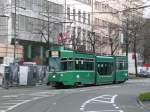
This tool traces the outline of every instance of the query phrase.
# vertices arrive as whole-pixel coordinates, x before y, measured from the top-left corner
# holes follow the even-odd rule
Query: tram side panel
[[[97,63],[96,65],[97,69],[96,73],[97,81],[96,79],[97,85],[104,84],[112,84],[114,79],[114,72],[113,67],[114,59],[115,58],[111,57],[97,56],[96,62],[97,60],[96,64]]]
[[[115,58],[116,68],[115,66],[116,70],[116,77],[115,75],[116,79],[115,77],[116,81],[114,82],[123,82],[127,80],[128,78],[128,66],[127,57],[125,56],[116,56]]]

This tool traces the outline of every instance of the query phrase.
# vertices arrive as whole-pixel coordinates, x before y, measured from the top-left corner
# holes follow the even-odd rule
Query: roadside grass
[[[139,95],[140,102],[141,100],[142,102],[145,101],[150,101],[150,92],[146,93],[143,93]]]

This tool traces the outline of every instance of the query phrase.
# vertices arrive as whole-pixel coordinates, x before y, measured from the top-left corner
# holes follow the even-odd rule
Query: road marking
[[[3,98],[8,100],[3,101],[5,102],[0,102],[0,112],[7,112],[14,109],[15,108],[17,108],[19,106],[29,102],[37,100],[43,98],[51,96],[53,96],[56,94],[52,94],[49,92],[39,92],[35,93],[25,94],[9,95],[1,96]],[[27,99],[23,98],[25,97],[30,97]]]
[[[24,100],[23,102],[17,103],[17,104],[12,106],[8,108],[5,112],[7,112],[23,104],[30,102],[32,100]]]
[[[11,99],[8,101],[12,103],[15,102],[23,102],[25,100],[21,99]]]
[[[113,104],[114,107],[116,107],[116,104]]]
[[[86,112],[124,112],[121,110],[100,110],[98,111],[83,111]]]
[[[12,103],[8,102],[10,103],[2,103],[5,105],[13,105],[17,103]]]
[[[123,112],[123,110],[120,110],[118,106],[115,104],[115,100],[118,95],[103,95],[96,97],[88,100],[83,103],[80,108],[80,111],[85,112]],[[110,105],[115,106],[113,107],[117,110],[106,110],[92,111],[86,111],[86,106],[94,103],[100,103],[98,104],[103,103],[109,105],[107,104],[112,104]]]
[[[6,105],[2,105],[1,104],[0,109],[6,109],[11,106]]]
[[[0,110],[0,112],[5,112],[5,110]]]
[[[90,91],[100,89],[105,89],[118,88],[122,86],[110,86],[112,87],[108,86],[98,86],[100,87],[91,88],[87,88],[81,89],[78,91],[83,92]],[[77,89],[76,88],[76,90],[77,90]]]
[[[18,95],[5,95],[7,96],[2,96],[2,98],[16,98],[20,96]]]
[[[55,103],[52,104],[55,105],[56,105],[56,101]]]
[[[114,103],[115,99],[118,95],[111,96],[113,97],[111,99],[110,96],[111,95],[101,95],[103,96],[99,96],[86,101],[87,102],[83,103],[84,104],[80,107],[83,108],[88,104],[95,102],[99,102],[100,104],[100,102],[107,103]],[[101,99],[109,99],[109,101],[105,101]],[[110,98],[106,98],[106,96],[108,96]]]

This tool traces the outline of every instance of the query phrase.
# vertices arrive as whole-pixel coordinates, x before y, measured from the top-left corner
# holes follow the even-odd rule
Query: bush
[[[146,93],[144,93],[139,95],[140,102],[141,101],[150,101],[150,92]]]

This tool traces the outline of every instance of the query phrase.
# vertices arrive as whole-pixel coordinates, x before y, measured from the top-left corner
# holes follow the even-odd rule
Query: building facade
[[[57,40],[56,38],[60,31],[61,33],[63,29],[63,25],[62,22],[64,18],[61,14],[64,10],[64,4],[59,1],[49,0],[0,0],[0,6],[1,10],[0,15],[0,25],[1,29],[0,42],[3,46],[7,46],[12,47],[8,49],[13,49],[9,53],[9,50],[7,50],[8,55],[1,55],[1,59],[7,56],[11,58],[14,58],[14,52],[15,54],[15,58],[24,58],[26,62],[27,61],[33,61],[38,59],[42,62],[46,61],[44,60],[46,56],[45,52],[48,48],[46,47],[49,46],[51,42],[52,43],[56,42]],[[0,54],[2,54],[7,51],[5,50],[5,51],[1,47],[0,52]]]
[[[24,58],[25,61],[32,61],[39,60],[40,64],[45,63],[46,61],[46,52],[52,44],[59,44],[63,45],[68,48],[71,48],[75,50],[89,51],[96,50],[93,51],[102,54],[109,54],[122,55],[122,43],[123,33],[121,27],[123,23],[123,20],[126,16],[122,13],[117,12],[125,9],[137,7],[143,5],[142,0],[137,0],[134,2],[131,0],[0,0],[0,47],[1,45],[0,52],[0,61],[1,63],[5,60],[4,57],[10,57],[12,61],[15,58]],[[142,15],[142,10],[138,10],[133,14]],[[95,49],[92,47],[95,46]]]
[[[76,50],[87,50],[87,49],[90,44],[89,42],[88,44],[88,35],[91,31],[92,28],[91,21],[92,1],[90,0],[66,0],[65,3],[66,8],[66,12],[65,21],[67,21],[67,24],[65,24],[65,29],[69,36],[67,37],[65,42],[65,46]]]
[[[120,55],[124,54],[124,50],[123,52],[122,47],[123,41],[125,37],[123,29],[125,23],[127,18],[129,19],[132,16],[134,19],[133,15],[139,16],[142,17],[143,13],[143,9],[133,11],[132,8],[136,8],[142,6],[143,6],[144,3],[140,0],[133,1],[133,0],[94,0],[94,23],[93,28],[94,26],[94,33],[95,31],[98,39],[99,37],[99,41],[97,44],[97,52],[98,52],[102,54],[107,54]],[[130,11],[125,9],[131,9]]]

